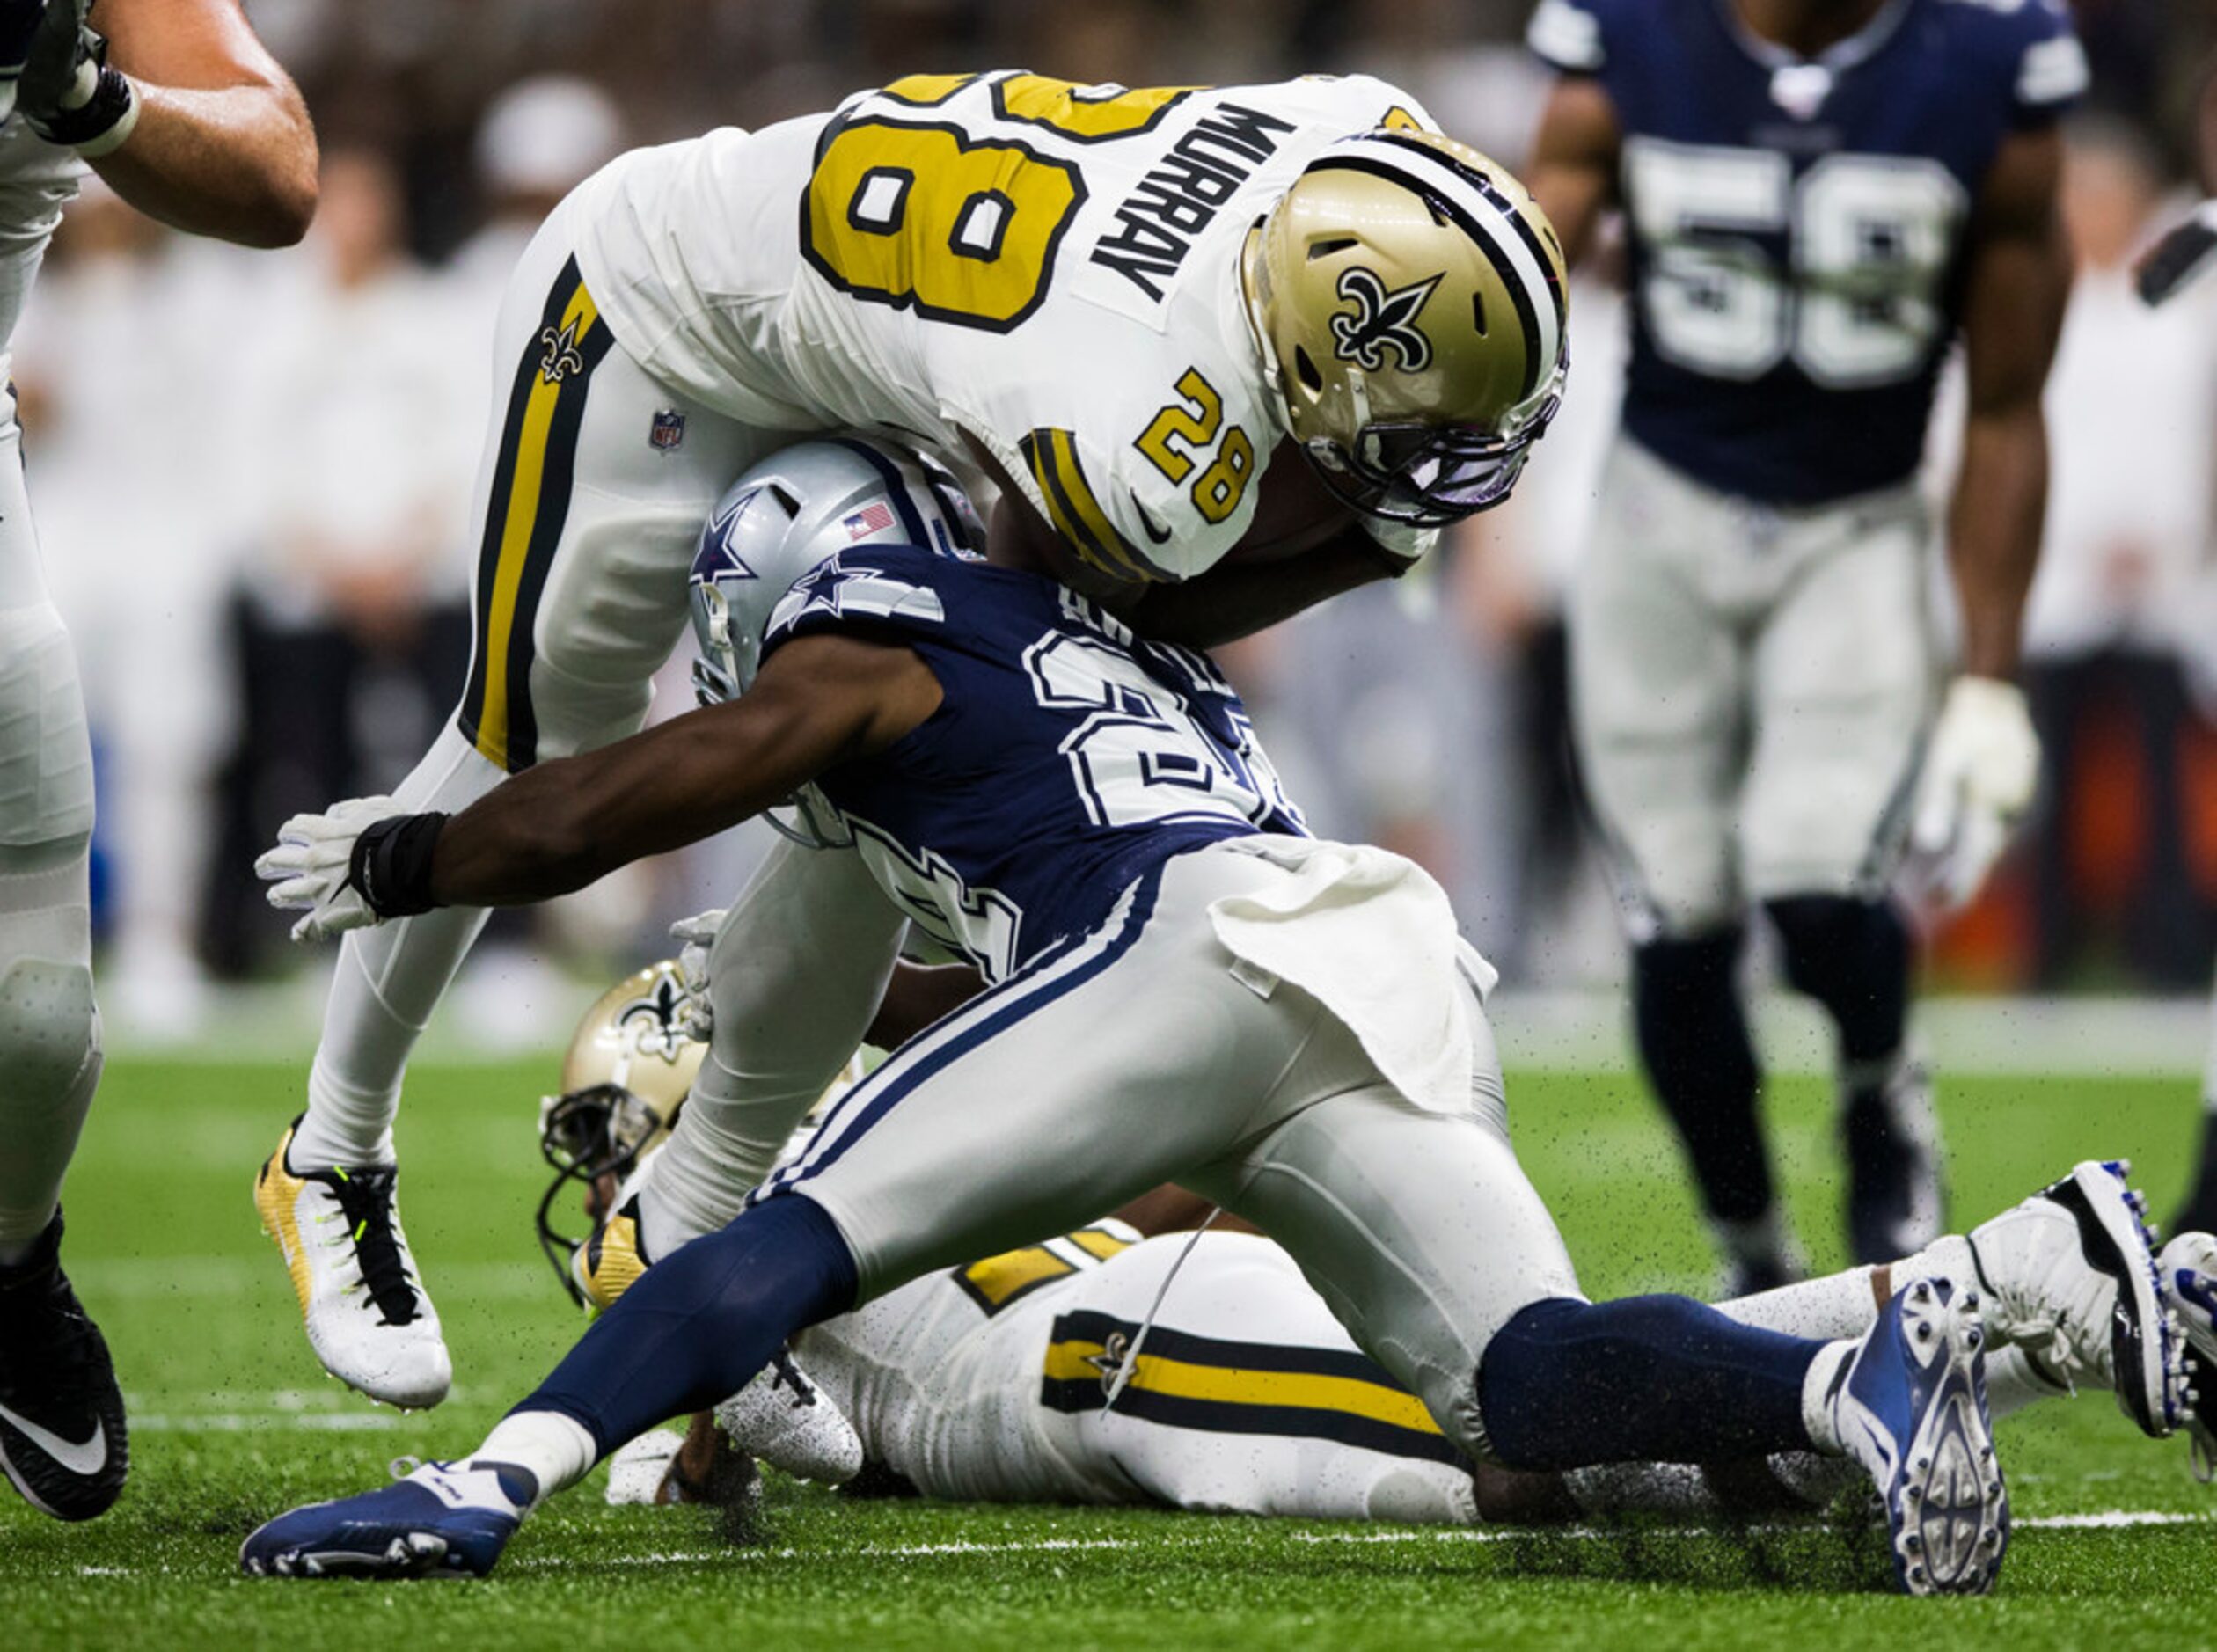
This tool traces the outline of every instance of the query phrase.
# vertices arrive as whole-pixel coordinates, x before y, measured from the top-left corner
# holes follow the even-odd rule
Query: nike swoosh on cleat
[[[109,1458],[103,1424],[96,1419],[93,1435],[81,1444],[68,1442],[0,1404],[0,1422],[21,1433],[37,1448],[70,1473],[88,1477],[105,1466]]]

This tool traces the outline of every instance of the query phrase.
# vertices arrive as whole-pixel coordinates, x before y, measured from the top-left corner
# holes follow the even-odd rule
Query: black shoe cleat
[[[104,1513],[121,1495],[128,1474],[128,1451],[123,1404],[105,1341],[77,1300],[58,1261],[62,1220],[59,1211],[21,1265],[0,1268],[0,1470],[33,1507],[62,1521],[87,1520]]]

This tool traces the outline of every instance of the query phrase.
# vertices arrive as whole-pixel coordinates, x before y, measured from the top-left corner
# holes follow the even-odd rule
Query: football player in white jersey
[[[404,808],[457,810],[533,763],[601,746],[639,727],[653,675],[684,628],[686,570],[699,530],[729,479],[805,432],[884,432],[948,464],[994,507],[988,554],[1100,597],[1143,633],[1203,646],[1255,629],[1342,589],[1406,569],[1445,523],[1504,497],[1557,401],[1566,315],[1554,235],[1505,172],[1440,136],[1405,93],[1359,76],[1246,87],[1132,90],[1003,72],[913,77],[757,134],[733,129],[618,158],[558,208],[521,261],[498,327],[499,406],[479,475],[476,650],[458,717],[396,794]],[[439,1323],[394,1213],[391,1129],[406,1057],[484,919],[457,909],[346,938],[303,1115],[257,1182],[264,1224],[281,1238],[304,1219],[359,1239],[289,1254],[311,1344],[329,1371],[375,1400],[435,1405],[451,1378]],[[721,949],[786,961],[755,971],[764,1071],[711,1076],[705,1099],[819,1094],[875,1004],[898,934],[850,857],[776,856],[732,914]],[[723,1193],[758,1177],[780,1141],[743,1143],[706,1105],[644,1205],[648,1240],[664,1250],[728,1218]],[[858,541],[886,524],[857,515]]]
[[[698,1414],[687,1436],[657,1429],[611,1459],[610,1501],[717,1502],[747,1481],[739,1450],[809,1478],[842,1480],[867,1461],[875,1483],[954,1500],[1130,1503],[1321,1519],[1526,1522],[1645,1511],[1749,1517],[1824,1506],[1854,1484],[1854,1465],[1804,1453],[1706,1467],[1647,1466],[1529,1476],[1471,1460],[1448,1443],[1418,1402],[1357,1349],[1283,1249],[1179,1188],[1163,1188],[1085,1229],[926,1276],[799,1334],[782,1386],[757,1378],[784,1426],[766,1447],[757,1412]],[[2023,1342],[1989,1356],[1987,1391],[1997,1413],[2072,1393],[2074,1381],[2117,1387],[2107,1327],[2116,1283],[2090,1266],[2076,1239],[2076,1173],[1933,1254],[1723,1305],[1735,1318],[1799,1334],[1859,1334],[1902,1278],[1967,1243]],[[562,1065],[562,1093],[540,1103],[539,1147],[557,1173],[538,1208],[539,1242],[573,1294],[569,1249],[551,1224],[555,1203],[582,1188],[586,1216],[601,1220],[637,1166],[660,1151],[706,1049],[693,1036],[706,983],[665,961],[621,982],[586,1012]],[[2203,1297],[2217,1291],[2206,1235],[2180,1235],[2172,1286],[2199,1351],[2217,1346]],[[828,1476],[792,1439],[837,1437],[827,1407],[852,1424],[855,1454]]]
[[[88,852],[93,821],[93,767],[72,645],[47,588],[25,486],[12,391],[0,398],[0,1470],[35,1508],[65,1520],[98,1516],[120,1495],[128,1466],[123,1408],[103,1339],[76,1298],[60,1266],[61,1187],[101,1071],[100,1034],[90,968]],[[315,135],[296,90],[251,32],[235,0],[99,0],[98,33],[86,21],[91,0],[6,0],[0,4],[0,362],[61,212],[89,167],[130,205],[182,230],[266,247],[296,242],[312,214],[317,192]]]

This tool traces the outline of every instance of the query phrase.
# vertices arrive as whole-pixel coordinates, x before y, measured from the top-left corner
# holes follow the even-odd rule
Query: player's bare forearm
[[[1967,284],[1964,326],[1968,394],[1964,457],[1948,518],[1950,563],[1962,617],[1962,669],[1975,675],[2008,678],[2017,667],[2023,612],[2038,563],[2047,492],[2048,450],[2042,398],[2071,284],[2071,261],[2055,202],[2060,161],[2060,140],[2052,131],[2017,135],[2003,144],[1981,198]]]
[[[865,1042],[883,1049],[893,1049],[984,990],[983,976],[967,963],[923,967],[903,961],[896,963],[878,1010],[865,1037]]]
[[[1621,133],[1613,105],[1599,81],[1573,75],[1558,79],[1545,106],[1526,172],[1527,186],[1557,232],[1567,264],[1574,266],[1587,253],[1603,211],[1615,200]]]
[[[122,147],[91,164],[120,196],[142,211],[181,230],[257,246],[282,246],[299,241],[312,217],[318,195],[318,150],[312,122],[296,87],[252,33],[235,0],[102,0],[92,18],[111,41],[110,62],[136,83],[140,101],[138,123]]]
[[[1132,603],[1119,607],[1120,615],[1141,635],[1199,648],[1213,647],[1255,634],[1328,598],[1395,574],[1393,559],[1357,523],[1316,547],[1277,560],[1226,561],[1183,583],[1149,586]]]
[[[2023,614],[2038,562],[2047,487],[2048,454],[2044,415],[2037,403],[2030,406],[1967,420],[1962,462],[1949,519],[1951,567],[1961,612],[1961,669],[1973,675],[2008,679],[2017,669]]]
[[[838,635],[797,640],[770,657],[749,692],[736,700],[698,710],[591,753],[545,763],[507,781],[442,828],[432,862],[431,895],[438,905],[519,905],[569,893],[633,860],[684,846],[751,818],[843,761],[883,749],[926,718],[940,702],[938,681],[914,652]]]

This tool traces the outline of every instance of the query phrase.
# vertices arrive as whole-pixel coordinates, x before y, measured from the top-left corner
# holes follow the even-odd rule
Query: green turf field
[[[2216,1601],[2217,1493],[2191,1480],[2184,1442],[2145,1443],[2099,1394],[2015,1421],[2002,1436],[2020,1529],[1997,1595],[1981,1602],[1912,1603],[1881,1594],[1882,1548],[1865,1532],[1826,1529],[1701,1537],[1652,1531],[1581,1538],[1300,1524],[1130,1511],[850,1503],[792,1486],[773,1488],[765,1542],[733,1549],[698,1511],[604,1509],[595,1480],[535,1520],[490,1582],[399,1585],[248,1581],[233,1575],[238,1542],[255,1523],[296,1502],[368,1488],[394,1456],[463,1451],[578,1330],[531,1242],[529,1217],[540,1182],[531,1123],[550,1067],[423,1069],[401,1128],[407,1225],[442,1310],[458,1371],[454,1398],[424,1419],[374,1408],[320,1376],[275,1254],[257,1233],[248,1183],[297,1096],[303,1067],[117,1063],[112,1065],[69,1191],[72,1274],[110,1336],[133,1412],[134,1481],[121,1506],[91,1527],[62,1528],[0,1493],[0,1648],[70,1644],[551,1647],[695,1645],[1083,1648],[1609,1644],[1881,1645],[1944,1617],[1950,1644],[2117,1647],[2206,1645]],[[1629,1079],[1551,1074],[1511,1080],[1521,1151],[1562,1219],[1591,1291],[1704,1286],[1708,1269],[1669,1144]],[[1981,1216],[2085,1154],[2131,1154],[2161,1210],[2177,1191],[2193,1122],[2191,1083],[1957,1080],[1943,1092],[1961,1213]],[[1810,1084],[1784,1086],[1773,1108],[1800,1224],[1826,1264],[1836,1260],[1822,1095]],[[2070,1525],[2069,1517],[2120,1515],[2133,1524]]]

